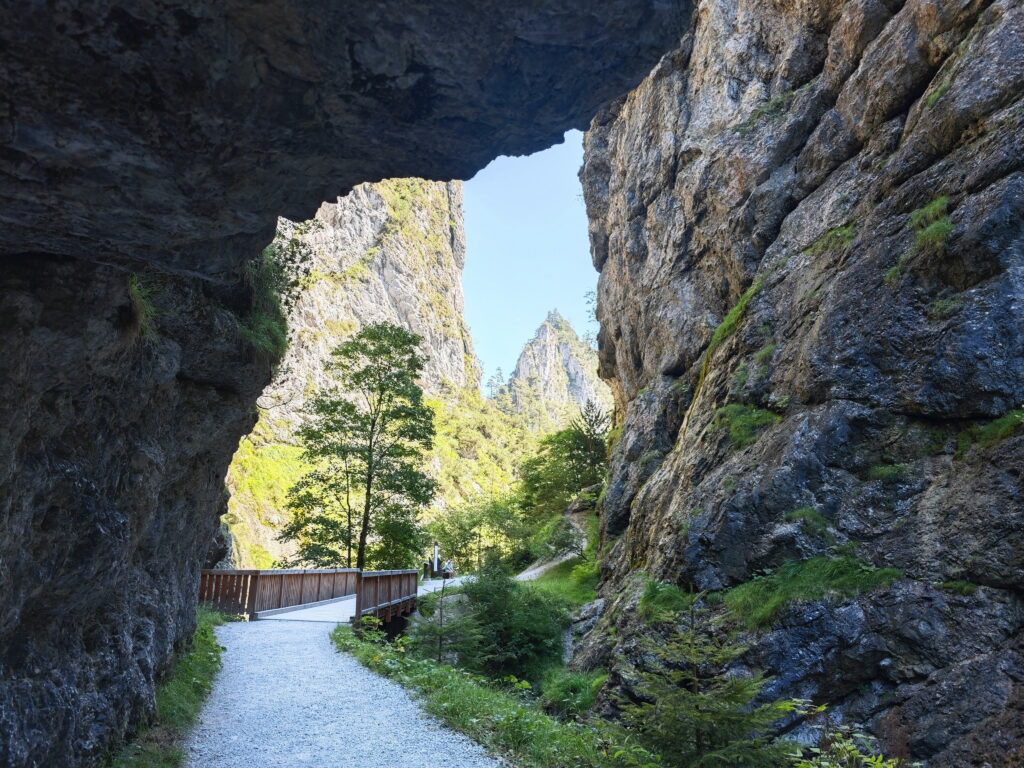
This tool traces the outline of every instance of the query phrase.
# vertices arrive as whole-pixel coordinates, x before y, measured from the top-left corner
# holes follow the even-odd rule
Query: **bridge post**
[[[362,613],[363,604],[362,575],[362,571],[358,570],[355,574],[355,594],[356,598],[355,605],[355,611],[353,619],[353,622],[355,626],[359,625]]]
[[[249,572],[248,585],[248,591],[246,597],[246,603],[245,610],[247,620],[251,621],[255,618],[258,607],[257,602],[260,570],[254,570]]]

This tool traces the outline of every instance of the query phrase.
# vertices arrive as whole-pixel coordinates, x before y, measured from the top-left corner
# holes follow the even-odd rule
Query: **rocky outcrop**
[[[615,602],[578,652],[578,663],[617,663],[619,685],[628,685],[630,663],[638,663],[635,571],[689,588],[722,592],[791,561],[852,555],[868,568],[891,567],[903,574],[889,586],[856,596],[791,604],[768,627],[748,633],[745,663],[775,677],[771,694],[807,697],[880,736],[888,749],[937,767],[1017,765],[1024,757],[1024,477],[1024,102],[1024,8],[1016,2],[810,2],[790,4],[704,0],[676,52],[667,55],[640,87],[596,118],[587,137],[584,183],[595,266],[599,269],[600,372],[611,384],[621,416],[602,515],[611,550],[601,591]]]
[[[456,178],[471,175],[497,154],[540,150],[590,118],[600,104],[634,86],[666,47],[680,11],[674,4],[648,0],[614,0],[583,6],[561,0],[430,4],[342,2],[315,6],[278,1],[199,4],[105,0],[62,5],[33,0],[5,7],[0,26],[0,202],[5,213],[0,242],[4,260],[0,390],[0,752],[0,765],[50,767],[88,764],[151,710],[154,683],[192,629],[197,570],[213,540],[225,499],[223,476],[240,437],[256,422],[255,402],[273,367],[237,333],[254,306],[242,269],[271,239],[279,215],[298,221],[360,182],[396,177]]]
[[[610,413],[612,402],[610,390],[597,376],[597,355],[590,345],[580,339],[570,323],[555,310],[550,312],[533,337],[524,346],[508,384],[508,392],[512,411],[524,418],[532,430],[545,432],[562,427],[579,414],[579,409],[591,401]]]
[[[334,347],[371,322],[391,322],[423,336],[421,350],[426,362],[421,384],[428,397],[453,400],[464,390],[479,387],[480,374],[469,331],[463,319],[462,271],[465,258],[461,182],[427,182],[413,178],[361,185],[344,198],[322,205],[304,235],[297,236],[309,253],[308,274],[288,318],[290,344],[274,380],[259,399],[260,418],[255,430],[241,441],[226,478],[231,495],[227,519],[235,544],[232,557],[241,568],[269,567],[295,550],[277,539],[278,528],[288,519],[286,493],[305,471],[296,437],[307,396],[331,384],[324,368]],[[283,220],[278,231],[291,237],[295,226]]]

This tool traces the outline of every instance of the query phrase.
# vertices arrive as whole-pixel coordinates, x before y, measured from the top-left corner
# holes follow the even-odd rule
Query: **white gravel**
[[[336,652],[329,639],[330,626],[322,623],[258,621],[224,625],[215,631],[225,650],[224,664],[200,718],[186,744],[186,768],[496,768],[502,764],[488,757],[480,746],[427,716],[402,687],[369,671],[351,656]]]

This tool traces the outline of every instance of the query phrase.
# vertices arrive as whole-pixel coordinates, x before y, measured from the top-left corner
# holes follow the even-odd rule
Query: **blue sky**
[[[581,334],[597,329],[590,321],[584,295],[596,287],[597,275],[591,264],[585,210],[577,174],[582,161],[582,132],[570,130],[563,143],[527,157],[499,157],[464,185],[464,204],[467,256],[464,274],[465,313],[484,372],[484,382],[499,366],[507,378],[521,349],[551,309],[558,309]]]

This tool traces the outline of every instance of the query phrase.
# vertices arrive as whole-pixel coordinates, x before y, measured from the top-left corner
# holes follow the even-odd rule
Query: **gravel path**
[[[480,746],[427,716],[402,687],[371,672],[349,655],[336,652],[328,637],[329,627],[322,623],[260,621],[228,624],[217,628],[217,637],[225,647],[224,664],[198,723],[186,743],[186,768],[437,768],[496,768],[502,764],[486,756]]]

